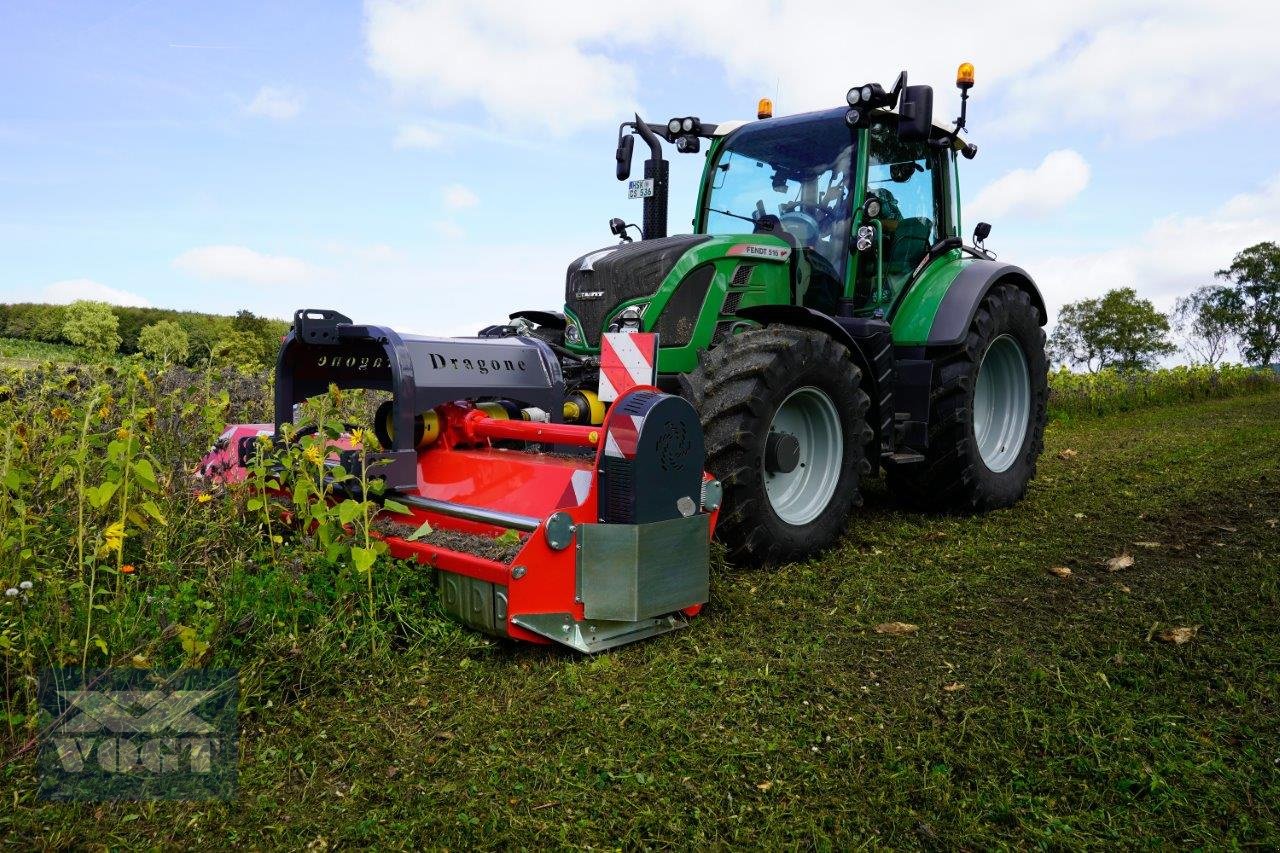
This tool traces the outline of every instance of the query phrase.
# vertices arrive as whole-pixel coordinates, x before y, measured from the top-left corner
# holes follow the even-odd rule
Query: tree
[[[107,303],[88,301],[76,301],[66,308],[63,335],[69,342],[86,350],[94,356],[103,357],[113,354],[118,350],[121,340],[118,330],[118,319]]]
[[[1247,361],[1262,366],[1270,365],[1280,353],[1280,246],[1273,242],[1262,242],[1249,247],[1238,253],[1229,268],[1217,272],[1217,277],[1231,282],[1235,293],[1240,302],[1242,314],[1238,331],[1242,352]]]
[[[182,327],[172,320],[161,320],[143,328],[139,333],[138,344],[140,351],[166,365],[171,362],[182,362],[187,359],[190,348],[189,337]]]
[[[267,348],[264,338],[251,332],[235,330],[225,333],[212,348],[211,357],[215,363],[235,366],[249,372],[259,370],[274,363],[275,350]]]
[[[1184,334],[1188,349],[1212,368],[1222,358],[1233,339],[1237,337],[1243,318],[1243,306],[1235,290],[1229,287],[1208,285],[1199,288],[1186,297],[1179,298],[1175,304],[1174,318],[1176,327]]]
[[[1166,339],[1170,326],[1168,317],[1156,310],[1149,300],[1139,299],[1134,288],[1119,288],[1108,292],[1101,298],[1087,299],[1065,305],[1059,315],[1057,324],[1049,342],[1050,350],[1055,358],[1076,365],[1083,365],[1091,372],[1107,367],[1128,371],[1149,369],[1158,357],[1176,352],[1177,348]]]

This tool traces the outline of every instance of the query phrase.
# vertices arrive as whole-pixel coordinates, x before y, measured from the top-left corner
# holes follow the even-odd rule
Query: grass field
[[[22,339],[0,337],[0,367],[32,367],[44,362],[67,363],[84,361],[84,351],[76,347],[60,344]]]
[[[238,664],[251,689],[242,708],[239,795],[232,803],[40,804],[29,756],[4,765],[0,836],[35,846],[593,846],[1117,846],[1276,845],[1280,837],[1280,398],[1271,393],[1050,425],[1039,476],[1022,505],[980,517],[930,516],[901,511],[875,490],[838,549],[819,561],[765,570],[716,569],[710,610],[685,631],[593,658],[484,640],[430,614],[412,638],[378,656],[347,650],[316,628],[253,651]],[[1164,629],[1197,628],[1184,646],[1160,641]],[[919,626],[906,635],[877,634],[875,626],[894,621]],[[426,580],[401,579],[401,590],[428,596]],[[1131,554],[1133,567],[1109,572],[1109,558]]]

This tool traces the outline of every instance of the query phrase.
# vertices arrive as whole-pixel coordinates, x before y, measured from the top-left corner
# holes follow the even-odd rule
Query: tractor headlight
[[[867,199],[863,208],[866,215],[870,218],[876,218],[880,215],[882,208],[881,202],[875,196]]]
[[[870,102],[873,92],[871,86],[868,85],[863,87],[861,91],[861,99],[865,102]]]
[[[678,134],[681,130],[681,120],[677,118],[674,118],[669,121],[667,126],[668,130],[671,134]]]
[[[871,226],[860,226],[857,232],[856,247],[860,252],[869,250],[873,244],[875,231]]]
[[[861,91],[858,87],[854,87],[847,91],[846,99],[850,106],[856,106],[859,102],[861,98]]]
[[[681,126],[682,130],[687,133],[694,131],[696,123],[694,119],[690,117],[683,119]]]
[[[647,303],[628,306],[621,311],[617,316],[617,321],[620,331],[639,331],[641,327],[641,322],[644,311],[647,307]]]
[[[582,343],[583,336],[577,321],[572,318],[568,318],[565,331],[565,339],[568,343],[577,344]]]

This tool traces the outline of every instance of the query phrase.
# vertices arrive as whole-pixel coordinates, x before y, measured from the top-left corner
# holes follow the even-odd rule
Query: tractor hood
[[[683,255],[691,249],[712,239],[706,235],[679,235],[616,245],[588,253],[576,259],[569,265],[566,278],[565,307],[581,321],[586,344],[593,347],[599,345],[604,320],[624,302],[653,294]]]

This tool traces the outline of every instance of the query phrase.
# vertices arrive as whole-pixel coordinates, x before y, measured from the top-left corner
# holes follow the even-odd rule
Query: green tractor
[[[974,69],[965,63],[958,74],[961,114],[951,129],[932,123],[932,88],[906,85],[906,71],[888,91],[875,83],[849,89],[846,107],[776,118],[763,100],[757,121],[709,124],[688,116],[657,126],[637,118],[620,126],[617,159],[618,180],[628,180],[636,135],[650,148],[643,180],[630,181],[630,194],[644,200],[642,239],[633,242],[623,219],[609,222],[620,243],[573,260],[568,270],[563,312],[521,311],[481,335],[532,334],[554,345],[570,392],[564,417],[582,423],[598,422],[602,408],[594,394],[603,332],[658,332],[658,385],[693,402],[705,426],[708,468],[724,486],[718,533],[734,561],[774,563],[809,557],[836,541],[861,498],[861,482],[883,470],[892,493],[921,508],[979,511],[1012,505],[1024,495],[1042,449],[1046,407],[1045,303],[1029,274],[997,259],[983,245],[991,226],[979,222],[968,246],[961,236],[958,161],[974,157],[976,147],[960,139]],[[696,153],[708,142],[691,235],[666,236],[668,165],[661,150],[664,139],[682,153]]]

